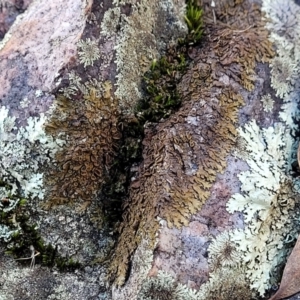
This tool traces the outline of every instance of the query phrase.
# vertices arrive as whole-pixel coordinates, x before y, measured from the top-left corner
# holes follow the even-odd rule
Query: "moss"
[[[135,111],[138,119],[143,123],[147,121],[156,122],[163,118],[167,118],[171,114],[180,107],[181,101],[178,93],[176,87],[184,71],[187,66],[186,55],[182,53],[184,47],[170,47],[167,56],[164,56],[157,61],[153,61],[150,71],[145,74],[143,84],[144,84],[145,96],[139,101]]]
[[[143,123],[147,121],[156,122],[169,116],[181,106],[181,98],[177,90],[177,86],[191,61],[188,55],[188,50],[190,46],[199,42],[203,33],[202,10],[194,1],[188,1],[185,17],[185,20],[189,29],[189,34],[184,38],[179,39],[176,45],[170,45],[167,50],[167,54],[158,60],[153,60],[149,71],[144,74],[142,85],[145,95],[138,103],[135,109],[135,113],[138,119]]]
[[[197,43],[200,40],[203,33],[203,22],[202,18],[203,10],[197,4],[195,0],[188,0],[187,3],[186,13],[185,16],[185,20],[187,24],[189,30],[189,34],[186,38],[186,42],[187,40],[189,44],[193,43]]]
[[[3,241],[6,249],[6,253],[11,255],[16,258],[29,257],[31,253],[30,249],[32,245],[35,250],[40,253],[36,258],[36,262],[42,265],[51,267],[55,266],[60,270],[67,270],[75,267],[79,267],[78,263],[73,261],[68,258],[61,257],[58,253],[56,248],[49,244],[45,244],[37,229],[37,225],[32,223],[30,220],[30,208],[27,199],[12,195],[8,197],[0,200],[0,227],[4,226],[10,230],[10,235],[6,238],[0,237]],[[4,186],[7,190],[13,189],[2,181],[0,186]],[[19,263],[28,266],[28,260],[18,260]]]

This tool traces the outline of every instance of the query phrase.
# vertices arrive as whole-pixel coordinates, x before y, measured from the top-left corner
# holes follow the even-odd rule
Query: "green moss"
[[[185,39],[178,40],[178,44],[175,46],[170,46],[167,51],[167,54],[159,59],[152,62],[150,69],[144,76],[143,84],[145,95],[143,99],[138,102],[135,111],[136,116],[142,124],[146,122],[146,121],[157,122],[163,118],[166,118],[179,108],[181,104],[181,100],[176,88],[180,80],[191,60],[188,55],[188,48],[200,41],[203,32],[202,9],[194,3],[196,2],[191,0],[187,2],[187,9],[185,17],[189,32]]]
[[[30,214],[26,199],[14,196],[1,201],[2,206],[2,210],[0,210],[0,225],[9,227],[12,231],[10,238],[5,241],[6,253],[11,255],[17,259],[31,256],[30,247],[33,246],[35,250],[40,253],[35,259],[36,263],[45,266],[51,267],[56,266],[61,271],[72,270],[79,267],[79,263],[69,258],[62,257],[57,253],[57,249],[50,244],[46,244],[38,232],[36,224],[32,224],[30,221]],[[12,209],[6,211],[5,208],[10,206],[10,201],[18,201],[17,205]],[[28,260],[17,260],[18,263],[28,266],[29,265]]]
[[[147,121],[158,122],[161,118],[166,118],[179,107],[181,103],[179,95],[177,92],[176,87],[177,82],[186,66],[186,60],[183,54],[176,51],[178,49],[172,48],[175,52],[171,54],[171,49],[169,49],[169,55],[163,57],[159,60],[153,62],[150,71],[145,74],[143,83],[144,85],[145,97],[139,101],[136,107],[136,115],[140,122],[144,123]]]
[[[190,0],[188,1],[187,2],[187,8],[185,18],[185,20],[189,30],[189,33],[186,39],[189,43],[196,43],[201,39],[203,32],[203,22],[202,18],[203,10],[197,5],[195,0]]]

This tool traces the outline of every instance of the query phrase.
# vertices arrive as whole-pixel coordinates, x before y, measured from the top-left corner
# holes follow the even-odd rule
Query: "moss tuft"
[[[191,0],[187,1],[187,7],[185,16],[185,20],[189,30],[189,33],[186,39],[189,43],[189,44],[196,43],[201,39],[203,32],[203,19],[202,21],[203,10],[197,5],[195,0]]]

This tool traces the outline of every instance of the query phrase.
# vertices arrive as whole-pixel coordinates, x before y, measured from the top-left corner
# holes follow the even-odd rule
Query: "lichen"
[[[296,79],[299,75],[299,29],[299,14],[295,13],[300,9],[291,1],[286,2],[281,0],[273,1],[264,0],[263,8],[269,18],[267,26],[272,32],[270,38],[277,48],[277,55],[271,62],[271,84],[277,96],[283,100],[279,114],[279,121],[270,127],[260,128],[254,119],[238,130],[239,138],[244,140],[243,144],[248,156],[240,157],[248,163],[249,170],[241,173],[237,176],[241,182],[241,193],[233,195],[226,205],[229,212],[240,211],[244,213],[245,229],[231,234],[231,239],[238,245],[237,249],[243,254],[242,262],[245,268],[246,276],[250,283],[251,288],[262,295],[274,285],[278,284],[281,268],[289,251],[290,241],[295,239],[298,234],[296,218],[298,214],[299,200],[299,179],[292,176],[293,172],[292,166],[297,159],[296,157],[298,142],[296,138],[298,129],[299,113],[298,105],[299,97],[299,83]]]
[[[93,66],[95,60],[99,59],[100,57],[100,51],[98,45],[98,41],[96,40],[92,40],[89,38],[85,39],[87,40],[81,40],[77,43],[78,47],[81,50],[78,50],[79,60],[84,66],[85,68],[88,66]]]
[[[177,37],[183,36],[186,31],[183,20],[183,15],[177,15],[173,13],[174,5],[173,1],[166,0],[162,1],[151,1],[141,0],[131,6],[132,11],[129,17],[121,13],[120,22],[120,30],[117,35],[116,57],[115,63],[117,64],[117,88],[115,93],[116,97],[120,99],[120,104],[123,112],[131,115],[133,106],[142,98],[141,85],[141,80],[142,76],[149,68],[152,60],[159,56],[159,51],[166,46],[161,40],[161,45],[157,44],[156,37],[156,28],[160,26],[164,28],[159,30],[159,34],[168,35],[169,26],[167,21],[159,20],[164,14],[168,15],[172,14],[172,18],[177,17],[172,22],[173,27],[172,32],[176,32]],[[117,5],[125,4],[125,2],[116,2]],[[106,22],[105,18],[102,28],[104,30]],[[141,10],[144,13],[141,15]]]
[[[273,59],[271,64],[270,65],[272,69],[271,70],[272,77],[271,78],[271,83],[272,87],[276,90],[276,95],[282,98],[287,94],[293,89],[293,86],[292,86],[294,82],[297,77],[298,70],[297,69],[297,65],[291,58],[284,56],[286,57],[280,57],[278,56]]]
[[[121,15],[121,11],[120,7],[117,7],[109,9],[104,13],[103,20],[101,24],[101,33],[106,36],[110,36],[116,33],[117,29],[118,24],[119,26]]]
[[[239,129],[239,135],[245,139],[249,153],[246,161],[250,168],[250,170],[240,173],[238,176],[241,183],[241,194],[234,194],[226,205],[229,212],[240,211],[244,212],[246,230],[231,234],[231,239],[238,244],[238,249],[243,252],[243,262],[247,269],[246,273],[251,283],[251,287],[263,295],[267,289],[271,287],[272,275],[279,268],[283,258],[287,252],[284,246],[284,240],[289,231],[291,231],[290,222],[291,213],[294,207],[297,196],[297,190],[293,187],[295,186],[294,179],[289,176],[289,167],[287,164],[290,154],[293,150],[285,147],[290,144],[291,137],[286,130],[285,126],[281,123],[276,124],[272,127],[260,129],[255,121],[250,121],[243,129]]]
[[[63,96],[57,97],[56,108],[46,127],[47,131],[54,136],[62,133],[67,137],[66,146],[61,151],[57,152],[55,158],[57,165],[49,174],[47,181],[51,191],[47,205],[59,204],[76,200],[91,201],[109,174],[109,169],[113,164],[121,134],[118,126],[119,118],[118,106],[115,99],[111,95],[111,85],[107,82],[103,83],[101,91],[95,84],[95,82],[90,81],[71,87],[74,92],[79,99],[75,102]],[[71,84],[75,84],[76,79],[73,75]]]
[[[138,294],[138,298],[136,299],[143,300],[184,300],[182,299],[189,300],[196,300],[196,291],[188,288],[180,284],[176,283],[176,280],[166,273],[159,271],[156,277],[148,277],[144,282]]]
[[[253,299],[253,295],[249,287],[249,284],[245,276],[244,269],[238,268],[233,268],[223,267],[214,272],[210,274],[210,280],[202,286],[197,295],[197,300],[238,300],[242,299],[245,300],[249,300]]]
[[[282,7],[283,3],[281,0],[272,1],[266,0],[263,3],[263,8],[270,20],[267,25],[271,32],[270,39],[273,41],[277,48],[277,55],[273,60],[271,64],[271,78],[272,86],[275,90],[277,95],[282,98],[288,98],[287,94],[294,89],[295,81],[298,77],[299,70],[300,48],[299,38],[300,34],[299,26],[300,22],[300,11],[299,6],[292,1],[286,1]]]
[[[29,117],[27,120],[27,126],[17,128],[16,123],[16,118],[9,116],[9,112],[7,108],[2,106],[0,110],[0,133],[1,137],[0,144],[1,150],[0,154],[1,160],[1,165],[0,178],[11,186],[10,195],[20,195],[23,197],[37,197],[42,200],[44,195],[43,180],[43,174],[39,171],[42,166],[54,158],[56,151],[65,143],[58,137],[55,141],[51,136],[47,136],[44,130],[44,126],[46,119],[45,115],[41,113],[40,117]]]
[[[274,101],[271,96],[272,95],[269,94],[262,96],[261,100],[263,107],[264,111],[267,112],[271,112],[273,109],[274,105]]]
[[[176,113],[165,120],[160,120],[160,124],[148,124],[145,131],[143,155],[144,162],[139,169],[138,178],[132,182],[130,189],[130,195],[124,206],[123,221],[119,228],[120,236],[111,261],[110,274],[117,285],[123,285],[128,275],[128,263],[136,248],[144,237],[150,240],[153,248],[158,225],[157,218],[165,219],[169,227],[180,227],[188,224],[191,215],[197,212],[203,205],[210,195],[210,189],[214,182],[218,173],[222,173],[226,167],[226,158],[236,144],[238,115],[238,110],[243,104],[243,98],[239,93],[242,87],[251,90],[254,86],[255,75],[254,68],[257,61],[268,62],[273,55],[271,43],[267,40],[268,32],[264,27],[265,22],[261,21],[261,12],[255,4],[251,9],[244,3],[227,7],[227,12],[232,10],[232,18],[228,21],[223,13],[222,6],[216,10],[217,18],[224,21],[216,26],[212,23],[207,23],[204,32],[204,40],[197,54],[197,62],[192,63],[176,87],[182,104]],[[209,41],[205,39],[205,34],[209,34]],[[251,18],[246,17],[250,11]],[[252,21],[255,20],[255,29]],[[231,24],[225,27],[224,23]],[[241,25],[240,20],[244,21]]]
[[[209,263],[213,269],[223,267],[237,267],[240,263],[241,258],[240,253],[236,250],[237,246],[232,239],[230,233],[227,231],[219,234],[212,242],[209,246],[208,250],[209,254]]]

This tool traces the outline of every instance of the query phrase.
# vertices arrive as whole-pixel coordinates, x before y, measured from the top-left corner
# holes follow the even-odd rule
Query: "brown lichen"
[[[238,114],[238,109],[243,103],[243,98],[238,92],[243,87],[250,90],[254,87],[255,74],[254,69],[256,62],[266,62],[273,56],[272,45],[267,40],[268,32],[264,29],[260,11],[257,6],[241,1],[222,1],[216,9],[217,25],[207,19],[206,30],[206,40],[197,54],[197,63],[190,67],[177,89],[182,99],[182,107],[172,116],[167,120],[156,125],[149,125],[145,133],[143,156],[144,161],[140,167],[139,178],[132,183],[130,190],[130,197],[124,206],[123,221],[119,228],[120,236],[115,250],[110,269],[111,276],[117,285],[122,285],[126,278],[128,270],[128,261],[143,237],[155,243],[155,236],[158,229],[157,217],[166,219],[169,227],[175,226],[179,227],[187,224],[191,215],[198,211],[209,197],[211,187],[218,173],[222,172],[226,166],[226,158],[236,143]],[[204,7],[209,10],[206,15],[211,13],[208,3]],[[197,50],[189,49],[190,53]]]
[[[78,92],[77,95],[78,99],[68,99],[63,96],[57,99],[57,105],[52,118],[46,128],[47,132],[53,134],[65,134],[67,141],[67,146],[61,151],[57,153],[56,158],[57,165],[48,176],[48,181],[51,188],[48,205],[59,204],[76,200],[90,201],[105,181],[106,177],[113,162],[121,135],[120,131],[118,127],[119,114],[116,101],[110,94],[109,90],[105,89],[102,95],[99,90],[89,87],[85,94]]]

